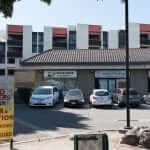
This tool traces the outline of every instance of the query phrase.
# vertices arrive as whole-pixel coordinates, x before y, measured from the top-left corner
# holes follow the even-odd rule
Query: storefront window
[[[99,88],[102,89],[106,89],[111,92],[115,90],[116,86],[116,80],[114,79],[99,79]]]

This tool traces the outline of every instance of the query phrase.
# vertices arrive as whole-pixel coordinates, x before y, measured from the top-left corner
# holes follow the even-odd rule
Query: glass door
[[[111,92],[115,90],[116,88],[116,80],[114,79],[109,79],[108,81],[108,85],[109,89],[107,89]]]
[[[99,89],[108,89],[107,79],[99,79]]]

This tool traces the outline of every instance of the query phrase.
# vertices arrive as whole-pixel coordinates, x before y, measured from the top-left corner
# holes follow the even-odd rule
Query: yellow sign
[[[9,140],[13,138],[13,130],[14,114],[14,110],[13,95],[11,90],[1,89],[0,90],[0,140]]]

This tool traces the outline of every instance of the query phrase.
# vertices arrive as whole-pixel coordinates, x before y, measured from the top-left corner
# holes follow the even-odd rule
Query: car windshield
[[[96,91],[95,94],[97,96],[108,96],[110,94],[106,91]]]
[[[132,95],[138,95],[138,92],[135,90],[129,90],[129,94]],[[125,95],[126,95],[126,90],[122,93]]]
[[[35,95],[42,95],[51,94],[52,93],[52,89],[48,88],[38,88],[34,90],[33,93]]]
[[[77,90],[73,90],[75,91],[70,91],[69,90],[68,95],[73,96],[81,96],[81,91]]]

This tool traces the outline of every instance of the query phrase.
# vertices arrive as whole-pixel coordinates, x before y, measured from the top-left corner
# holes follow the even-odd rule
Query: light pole
[[[131,129],[130,122],[130,112],[129,97],[129,90],[130,84],[129,69],[129,9],[128,0],[123,0],[125,3],[125,27],[126,33],[125,31],[126,35],[125,33],[126,37],[126,47],[125,45],[126,49],[126,62],[125,60],[126,68],[126,123],[127,123],[125,127],[125,129]]]

